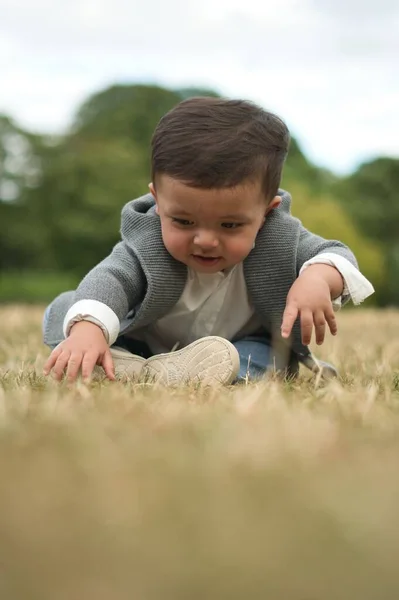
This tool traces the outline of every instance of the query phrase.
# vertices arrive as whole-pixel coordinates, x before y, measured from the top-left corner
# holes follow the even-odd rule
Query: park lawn
[[[0,598],[6,600],[231,600],[248,598],[273,600],[396,599],[399,595],[399,313],[394,311],[348,310],[339,315],[339,334],[317,350],[319,356],[338,365],[342,378],[324,385],[304,371],[296,382],[284,383],[272,378],[262,383],[220,389],[182,388],[175,391],[137,382],[58,385],[40,374],[47,353],[40,338],[41,308],[5,305],[0,311]]]

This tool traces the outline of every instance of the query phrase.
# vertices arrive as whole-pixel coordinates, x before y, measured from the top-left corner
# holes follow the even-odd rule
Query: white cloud
[[[0,0],[0,66],[1,78],[0,109],[10,114],[24,125],[40,130],[59,130],[67,125],[79,103],[92,93],[115,82],[153,82],[171,86],[204,85],[228,95],[250,98],[279,113],[286,121],[315,161],[338,170],[348,169],[364,158],[376,154],[399,155],[398,79],[397,68],[399,53],[399,11],[396,0],[380,0],[377,4],[370,0],[270,0],[262,3],[255,0],[203,0],[199,2],[106,0],[69,0],[67,5],[59,0]]]

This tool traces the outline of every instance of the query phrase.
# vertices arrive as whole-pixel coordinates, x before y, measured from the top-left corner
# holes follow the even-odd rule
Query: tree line
[[[78,110],[70,128],[61,136],[45,136],[21,128],[10,116],[0,115],[0,301],[46,301],[59,291],[75,285],[86,272],[107,254],[119,238],[120,210],[126,202],[147,192],[150,172],[150,140],[158,120],[171,108],[184,98],[197,95],[217,95],[214,91],[193,88],[172,90],[153,85],[115,85],[89,97]],[[301,219],[306,227],[323,236],[342,240],[355,251],[363,273],[372,281],[378,292],[372,300],[381,306],[399,305],[399,238],[397,231],[399,220],[399,159],[382,157],[361,165],[351,176],[342,178],[311,163],[301,150],[296,140],[292,140],[283,179],[283,187],[293,194],[293,214]]]

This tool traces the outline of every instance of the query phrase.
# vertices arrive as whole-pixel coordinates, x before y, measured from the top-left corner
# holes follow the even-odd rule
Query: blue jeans
[[[239,354],[240,360],[240,368],[237,381],[256,381],[264,376],[269,367],[273,367],[275,360],[269,337],[253,336],[247,336],[239,340],[232,342]],[[153,355],[146,343],[121,335],[116,341],[114,345],[125,349],[132,353],[143,357],[144,358],[149,358]],[[295,360],[290,364],[289,374],[293,375],[297,374],[298,366]],[[43,331],[48,317],[49,306],[45,312],[43,320]]]
[[[238,381],[253,381],[262,378],[265,374],[268,368],[273,366],[274,360],[270,341],[268,338],[248,336],[233,343],[239,353],[240,361],[240,368],[238,376]]]

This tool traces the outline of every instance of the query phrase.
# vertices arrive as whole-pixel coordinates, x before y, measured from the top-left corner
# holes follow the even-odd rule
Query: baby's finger
[[[300,318],[301,324],[302,344],[306,345],[310,344],[312,335],[313,325],[313,312],[309,309],[304,309],[301,313]]]
[[[55,364],[58,358],[61,354],[63,352],[62,347],[56,347],[51,353],[44,365],[43,370],[44,375],[46,376],[48,375]]]
[[[325,337],[326,321],[325,316],[323,311],[318,311],[318,312],[314,314],[314,320],[315,330],[316,342],[319,346],[320,345],[324,342]]]
[[[338,330],[338,328],[336,318],[334,313],[332,309],[328,311],[326,311],[325,315],[330,331],[332,335],[336,335]]]
[[[54,379],[58,381],[60,381],[61,380],[65,369],[68,363],[70,356],[70,351],[67,351],[63,350],[61,354],[59,356],[54,366],[52,371]]]
[[[115,379],[114,366],[112,358],[110,351],[106,351],[104,354],[102,361],[102,365],[106,375],[110,380],[114,381]]]
[[[68,364],[67,371],[66,375],[69,382],[73,382],[78,375],[81,364],[82,363],[83,355],[82,353],[72,353],[69,359]]]
[[[296,305],[292,304],[287,304],[283,315],[283,319],[281,329],[281,333],[283,338],[287,338],[291,335],[292,328],[298,316],[299,311]]]
[[[97,351],[93,352],[94,351],[85,353],[83,358],[81,372],[82,370],[82,378],[85,380],[89,380],[91,377],[94,368],[97,363],[99,357],[99,353]]]

